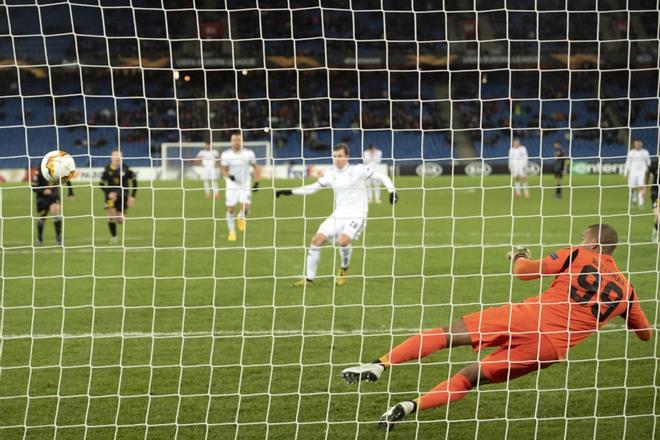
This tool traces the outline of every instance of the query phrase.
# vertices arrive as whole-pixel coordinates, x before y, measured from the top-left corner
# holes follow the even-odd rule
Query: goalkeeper
[[[414,400],[400,402],[384,413],[379,422],[381,428],[392,429],[397,422],[414,412],[440,406],[461,399],[476,385],[507,381],[550,366],[564,359],[569,348],[581,342],[615,317],[621,316],[641,340],[648,341],[652,334],[649,322],[639,304],[637,296],[632,287],[618,268],[612,255],[617,243],[617,232],[608,224],[595,224],[584,229],[582,245],[556,251],[541,260],[532,260],[526,248],[517,248],[508,255],[513,264],[512,272],[523,280],[537,279],[542,275],[555,275],[549,288],[539,296],[530,298],[521,303],[489,308],[464,316],[449,326],[426,331],[408,339],[374,362],[345,369],[340,375],[349,383],[377,380],[388,366],[424,357],[444,348],[471,345],[475,351],[490,348],[497,348],[480,361],[468,366],[446,381]]]

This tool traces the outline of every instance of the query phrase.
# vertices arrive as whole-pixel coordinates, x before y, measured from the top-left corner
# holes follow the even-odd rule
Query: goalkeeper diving
[[[296,189],[276,190],[276,196],[303,195],[312,194],[323,188],[332,188],[334,192],[334,211],[321,225],[311,241],[307,256],[305,277],[293,284],[298,287],[313,285],[320,260],[321,247],[329,240],[338,244],[341,259],[339,273],[336,279],[336,284],[340,286],[345,284],[352,254],[352,242],[358,238],[366,225],[368,213],[367,180],[374,179],[381,182],[389,193],[389,199],[392,204],[397,203],[397,197],[393,183],[387,175],[377,172],[369,167],[362,164],[350,165],[349,160],[349,148],[347,144],[341,143],[333,146],[333,168],[325,172],[323,176],[314,183]]]
[[[569,349],[584,340],[617,316],[621,316],[641,340],[648,341],[652,335],[652,330],[632,286],[618,268],[612,255],[618,240],[617,232],[611,225],[597,224],[584,229],[581,245],[558,250],[541,260],[532,260],[526,248],[516,248],[507,255],[512,262],[512,273],[522,280],[533,280],[550,274],[555,277],[548,289],[539,296],[529,298],[523,302],[488,308],[467,315],[447,326],[425,331],[408,339],[374,362],[344,369],[340,376],[349,383],[377,381],[389,366],[428,356],[436,351],[451,347],[470,346],[477,352],[490,348],[496,349],[479,361],[471,364],[418,398],[397,403],[380,417],[379,427],[390,430],[405,417],[415,412],[440,406],[462,399],[475,385],[504,382],[546,368],[564,359]]]

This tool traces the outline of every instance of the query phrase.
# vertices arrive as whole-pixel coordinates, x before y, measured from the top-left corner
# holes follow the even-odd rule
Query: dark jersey
[[[59,201],[60,193],[60,186],[62,185],[52,183],[45,179],[41,173],[42,172],[38,172],[33,175],[31,186],[32,184],[32,190],[36,193],[38,199],[46,199],[44,198],[54,199],[55,201]],[[74,195],[72,186],[70,181],[68,181],[67,186],[68,196],[72,196]],[[49,190],[48,194],[44,193]]]
[[[656,203],[660,195],[659,193],[660,189],[660,171],[659,169],[660,165],[658,157],[654,157],[649,168],[649,173],[651,177],[651,199],[654,204]]]
[[[556,173],[563,173],[563,172],[565,168],[566,158],[565,153],[563,149],[555,149],[554,151],[554,155],[555,159],[553,165],[553,171]]]
[[[114,167],[109,163],[105,168],[101,177],[100,188],[107,194],[111,192],[127,192],[132,187],[131,197],[135,197],[137,190],[137,181],[135,173],[130,168],[128,165],[124,164],[120,167]]]

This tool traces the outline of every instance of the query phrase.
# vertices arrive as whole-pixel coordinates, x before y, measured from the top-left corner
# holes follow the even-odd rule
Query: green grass
[[[622,177],[576,177],[562,200],[553,199],[552,177],[533,180],[532,200],[512,200],[505,176],[441,178],[396,178],[401,200],[394,210],[387,204],[372,207],[367,229],[354,253],[348,285],[336,289],[331,280],[338,256],[329,248],[323,251],[318,286],[304,292],[290,285],[303,271],[306,244],[331,208],[331,192],[275,200],[270,189],[256,193],[247,232],[235,244],[227,242],[223,204],[204,200],[200,182],[160,182],[140,188],[137,204],[129,213],[122,246],[109,246],[101,192],[81,183],[76,189],[76,201],[65,201],[65,248],[55,248],[51,222],[46,225],[46,247],[33,247],[33,201],[26,187],[6,185],[2,188],[0,439],[94,439],[301,438],[384,438],[373,423],[390,404],[430,388],[478,357],[467,348],[436,353],[420,363],[394,367],[379,383],[352,387],[337,376],[345,366],[377,357],[415,331],[443,325],[484,305],[515,301],[537,294],[548,283],[512,281],[505,255],[511,243],[530,245],[535,256],[578,241],[584,226],[602,220],[616,225],[623,243],[615,253],[621,270],[629,273],[651,322],[656,322],[659,246],[649,243],[651,210],[630,212]],[[401,425],[387,437],[392,439],[425,438],[650,438],[656,435],[656,340],[645,344],[624,330],[620,319],[570,352],[568,361],[510,383],[482,387],[458,403],[420,414],[418,421]]]

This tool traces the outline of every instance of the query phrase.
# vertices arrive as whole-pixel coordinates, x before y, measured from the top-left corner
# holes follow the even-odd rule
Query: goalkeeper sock
[[[439,384],[430,391],[415,400],[417,405],[416,409],[419,411],[440,406],[464,398],[472,388],[470,381],[463,375],[459,373],[450,378],[450,379]]]
[[[447,338],[446,334],[442,328],[435,328],[437,329],[428,330],[409,338],[393,349],[387,354],[378,359],[386,367],[392,364],[398,364],[412,360],[425,357],[436,351],[446,348],[447,344]]]
[[[39,241],[43,241],[43,231],[45,223],[46,220],[43,218],[41,218],[37,220],[37,225],[38,239]]]
[[[53,218],[53,222],[57,241],[60,241],[61,237],[62,225],[62,218],[58,216]]]
[[[316,271],[320,260],[320,247],[313,245],[311,245],[308,251],[306,266],[306,279],[311,281],[315,279],[316,275]]]
[[[520,182],[516,182],[515,185],[515,190],[516,194],[520,194]]]
[[[341,268],[345,270],[348,269],[350,262],[352,254],[352,245],[348,244],[350,245],[344,246],[340,246],[339,250],[341,258]]]
[[[226,218],[228,229],[230,233],[235,233],[235,218],[233,213],[226,212]]]
[[[108,224],[111,236],[114,237],[116,237],[117,233],[117,225],[115,221],[109,221]]]

